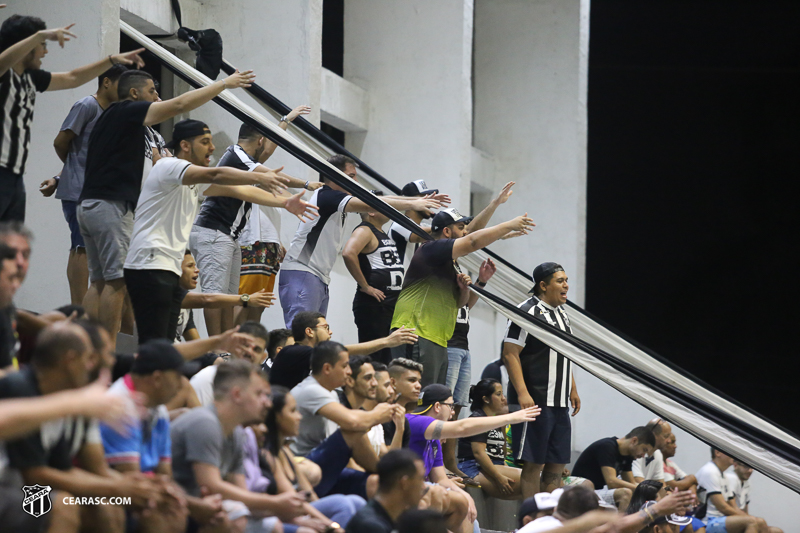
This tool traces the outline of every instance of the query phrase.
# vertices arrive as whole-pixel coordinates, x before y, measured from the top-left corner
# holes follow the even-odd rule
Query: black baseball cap
[[[553,262],[545,262],[534,268],[533,273],[534,286],[530,289],[529,294],[534,294],[534,289],[538,284],[549,276],[560,271],[564,271],[564,268],[560,264]]]
[[[175,124],[173,130],[173,135],[172,140],[167,143],[166,148],[173,149],[179,145],[180,141],[207,134],[210,134],[210,129],[204,122],[193,119],[184,119]]]
[[[458,212],[458,210],[454,208],[449,208],[440,211],[433,217],[432,224],[432,231],[439,232],[447,226],[453,224],[463,222],[468,223],[475,217],[470,217],[464,216]]]
[[[445,385],[435,383],[424,387],[420,393],[414,413],[418,414],[426,412],[429,408],[437,402],[443,402],[452,396],[451,390]]]
[[[171,342],[163,339],[154,339],[141,344],[131,367],[130,372],[141,375],[149,375],[156,371],[177,370],[183,366],[184,362],[183,358]]]
[[[404,196],[413,197],[437,193],[440,191],[437,189],[429,189],[426,184],[424,180],[416,180],[406,184],[402,189],[400,193]]]
[[[669,523],[674,525],[683,526],[690,524],[692,520],[690,517],[673,514],[657,518],[653,523],[655,525],[666,523]],[[655,506],[657,502],[652,500],[644,503],[640,510],[642,510]]]

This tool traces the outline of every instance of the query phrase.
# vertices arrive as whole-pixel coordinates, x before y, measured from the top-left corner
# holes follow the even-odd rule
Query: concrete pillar
[[[347,0],[345,7],[345,30],[344,77],[367,90],[370,95],[370,127],[359,156],[400,186],[411,180],[424,178],[431,187],[437,187],[451,195],[454,206],[465,212],[469,212],[469,193],[472,135],[471,86],[473,0],[410,0],[402,2],[376,2],[368,0]]]
[[[26,223],[35,235],[28,279],[18,292],[14,302],[18,307],[40,311],[46,311],[71,302],[66,275],[66,267],[70,245],[70,234],[62,213],[60,202],[53,197],[44,198],[38,190],[40,182],[61,172],[62,164],[51,145],[74,102],[96,91],[96,82],[92,81],[77,89],[37,94],[29,157],[24,178],[27,195]],[[44,59],[42,68],[52,72],[63,72],[98,60],[119,50],[119,0],[113,0],[28,0],[21,5],[9,5],[0,15],[4,19],[15,13],[41,17],[47,24],[48,28],[65,26],[71,23],[77,23],[72,30],[79,38],[66,43],[63,50],[56,43],[48,42],[48,54]]]

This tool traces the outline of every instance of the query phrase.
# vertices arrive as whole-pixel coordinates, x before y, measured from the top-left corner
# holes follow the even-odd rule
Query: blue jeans
[[[340,430],[337,430],[306,455],[306,459],[316,463],[322,469],[322,478],[315,488],[317,495],[321,497],[331,494],[356,494],[366,498],[366,483],[370,473],[368,473],[346,467],[352,455],[352,451],[347,444]]]
[[[459,348],[447,347],[448,363],[446,382],[447,387],[452,391],[455,404],[462,406],[469,406],[469,391],[471,383],[471,356],[468,350]]]
[[[291,329],[292,320],[297,313],[303,311],[317,311],[325,315],[328,307],[329,295],[328,286],[314,274],[305,271],[289,270],[281,269],[279,276],[279,298],[283,310],[284,320],[287,328]]]
[[[338,523],[344,529],[350,520],[366,503],[362,497],[355,495],[332,494],[310,503],[316,509],[333,521]],[[296,524],[284,523],[284,533],[295,533],[298,527]]]

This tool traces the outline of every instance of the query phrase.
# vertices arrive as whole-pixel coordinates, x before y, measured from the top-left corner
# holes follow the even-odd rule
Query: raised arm
[[[498,207],[507,201],[509,197],[513,194],[512,188],[516,183],[512,181],[507,183],[501,190],[497,197],[492,200],[487,207],[482,210],[467,226],[467,232],[468,234],[481,229],[484,229]]]
[[[418,336],[414,333],[415,329],[411,328],[401,327],[394,331],[387,337],[352,345],[346,345],[349,355],[368,355],[376,352],[382,349],[395,347],[404,344],[413,344],[418,341]]]
[[[432,209],[438,209],[442,205],[440,200],[434,199],[432,195],[424,197],[383,197],[380,199],[400,212],[409,210],[420,211],[430,214]],[[357,198],[352,198],[347,204],[345,210],[348,212],[358,212],[360,213],[374,211],[374,208]]]
[[[318,207],[302,200],[303,191],[287,198],[276,196],[273,194],[252,186],[233,186],[213,185],[206,190],[206,196],[227,196],[236,198],[240,200],[270,207],[282,208],[298,217],[301,221],[305,221],[307,216],[310,219],[316,218]]]
[[[265,172],[251,172],[226,166],[214,167],[205,167],[197,165],[190,165],[186,170],[183,176],[182,182],[184,185],[203,184],[208,184],[224,186],[255,185],[267,188],[281,187],[287,180],[276,175]],[[208,195],[215,195],[216,189],[211,189],[213,194],[205,193]]]
[[[370,430],[373,426],[390,421],[395,410],[396,406],[384,403],[377,405],[373,410],[369,411],[350,409],[337,402],[332,402],[318,409],[317,414],[326,418],[336,423],[343,431],[365,432]]]
[[[300,115],[305,115],[309,114],[311,109],[310,106],[302,105],[295,108],[281,119],[278,126],[285,131],[287,130],[289,124]],[[277,144],[269,140],[265,140],[264,150],[259,158],[259,163],[263,164],[274,152],[277,148]]]
[[[42,30],[20,41],[9,47],[0,54],[0,76],[4,75],[11,68],[25,58],[25,56],[38,46],[48,41],[57,41],[63,49],[65,43],[78,36],[69,31],[74,25],[74,23],[62,28],[46,30]]]
[[[53,73],[50,84],[47,90],[52,91],[76,88],[89,82],[95,79],[112,66],[119,63],[129,66],[133,66],[139,68],[144,66],[144,62],[138,54],[144,52],[144,47],[134,51],[120,54],[112,55],[95,62],[72,70],[68,72]]]
[[[432,440],[468,437],[510,424],[534,421],[541,411],[540,407],[532,407],[503,415],[487,417],[470,417],[455,421],[437,421],[429,425],[425,432],[425,439]]]
[[[180,306],[185,309],[197,309],[201,308],[205,309],[230,308],[244,305],[240,295],[216,293],[206,293],[188,292]],[[262,289],[250,295],[248,306],[260,308],[270,307],[274,301],[275,297],[273,293]]]
[[[249,70],[241,73],[237,70],[234,74],[222,80],[213,83],[205,87],[193,90],[168,100],[151,104],[148,109],[144,124],[150,126],[160,123],[168,119],[197,108],[221,94],[223,90],[250,86],[256,76]]]
[[[465,256],[483,248],[512,232],[520,232],[525,235],[535,225],[531,219],[527,217],[527,212],[526,214],[495,226],[475,231],[463,237],[456,239],[453,248],[453,259]]]

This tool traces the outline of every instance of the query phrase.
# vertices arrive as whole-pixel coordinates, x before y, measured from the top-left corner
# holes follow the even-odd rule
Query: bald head
[[[31,360],[38,370],[57,368],[67,355],[71,354],[81,357],[91,350],[91,342],[88,334],[83,328],[69,321],[63,321],[55,323],[41,331],[37,337]]]

